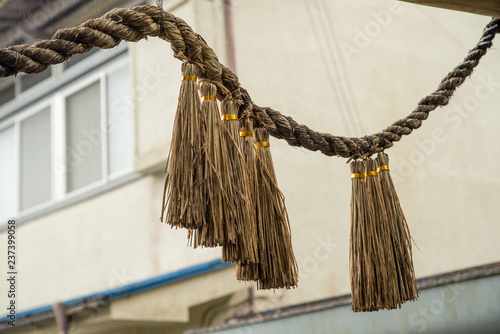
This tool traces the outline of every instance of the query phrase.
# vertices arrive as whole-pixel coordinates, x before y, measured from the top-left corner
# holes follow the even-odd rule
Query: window
[[[17,213],[17,188],[18,170],[16,162],[17,160],[16,149],[15,130],[12,125],[0,131],[0,153],[2,163],[0,163],[0,217],[3,219],[13,216]]]
[[[21,210],[27,209],[51,199],[51,154],[50,107],[47,107],[33,115],[20,122],[20,192],[21,196],[20,207]]]
[[[101,179],[103,174],[102,167],[102,150],[100,82],[97,81],[73,94],[66,98],[66,173],[67,191],[73,191]]]
[[[52,76],[52,68],[49,68],[42,72],[34,74],[30,74],[20,73],[16,76],[3,79],[1,79],[0,84],[0,107],[8,102],[12,101],[21,96],[22,93],[39,84],[48,81]]]
[[[29,108],[18,112],[12,117],[0,123],[0,156],[2,160],[0,167],[0,222],[15,216],[47,208],[54,204],[103,185],[110,181],[130,173],[133,166],[133,133],[130,72],[127,58],[121,57],[97,71],[70,83],[60,90],[54,91],[42,100],[39,100]]]
[[[109,125],[108,136],[108,163],[109,173],[113,174],[133,164],[133,150],[121,148],[133,148],[133,138],[132,134],[133,130],[132,114],[131,110],[132,102],[131,95],[132,89],[129,71],[120,70],[113,73],[108,76],[106,89],[108,94],[107,103],[107,120]]]

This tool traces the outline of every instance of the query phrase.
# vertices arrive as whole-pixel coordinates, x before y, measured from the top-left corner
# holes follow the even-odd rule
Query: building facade
[[[236,281],[234,266],[220,262],[220,249],[186,248],[186,233],[159,222],[165,165],[181,81],[180,62],[172,57],[170,45],[156,37],[134,43],[122,43],[113,49],[91,51],[33,76],[22,74],[0,80],[0,254],[8,254],[8,219],[16,222],[17,262],[17,325],[10,328],[2,317],[1,329],[16,333],[53,333],[68,320],[70,333],[180,333],[192,329],[215,326],[249,314],[344,296],[350,292],[349,273],[350,170],[343,160],[288,146],[283,140],[270,139],[280,188],[284,194],[292,227],[292,240],[299,267],[299,288],[285,291],[256,291],[253,284]],[[489,18],[481,16],[418,6],[391,0],[361,1],[260,1],[185,0],[164,2],[164,8],[182,18],[214,48],[221,63],[230,65],[257,104],[273,108],[316,130],[353,137],[374,133],[411,112],[422,97],[433,91],[441,80],[477,42]],[[498,50],[492,49],[446,107],[435,110],[420,129],[388,150],[393,176],[417,248],[413,248],[416,277],[420,278],[500,262],[498,211],[500,177],[496,174],[498,150],[495,140],[500,94],[500,72]],[[139,5],[141,1],[51,1],[44,4],[17,0],[1,5],[19,18],[1,26],[2,47],[49,37],[59,28],[75,26],[89,18],[100,16],[112,8]],[[411,323],[411,312],[392,317],[377,316],[363,328],[348,326],[344,332],[417,332],[423,327]],[[427,308],[432,299],[423,298],[402,308]],[[458,297],[454,302],[475,309],[477,299]],[[498,278],[485,285],[494,296],[500,297]],[[354,324],[357,318],[343,305],[342,316]],[[484,307],[484,314],[500,313],[493,302]],[[2,305],[9,286],[4,279],[1,285]],[[0,269],[7,274],[7,258],[1,257]],[[379,327],[379,321],[392,321],[399,326]],[[316,332],[330,332],[319,326]]]

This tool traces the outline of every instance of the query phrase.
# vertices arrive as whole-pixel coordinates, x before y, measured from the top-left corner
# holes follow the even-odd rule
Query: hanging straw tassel
[[[265,278],[265,272],[262,268],[262,263],[260,260],[261,254],[264,247],[264,238],[262,233],[262,229],[257,226],[257,173],[255,142],[253,132],[253,121],[248,118],[241,120],[240,138],[241,150],[246,163],[248,174],[249,205],[251,209],[251,219],[249,223],[253,226],[257,234],[257,257],[256,261],[238,261],[236,268],[236,276],[239,281],[257,281]]]
[[[188,228],[200,228],[205,223],[205,197],[202,186],[204,175],[203,150],[204,126],[200,111],[200,103],[196,81],[197,69],[193,64],[184,63],[182,67],[183,79],[181,86],[177,111],[174,123],[171,145],[165,171],[166,176],[162,203],[161,222],[165,216],[166,222],[172,226]]]
[[[223,148],[223,162],[231,168],[225,178],[223,178],[224,188],[229,200],[233,201],[235,216],[230,216],[230,224],[235,224],[237,231],[237,239],[235,243],[230,242],[223,245],[222,252],[222,260],[225,262],[231,262],[246,261],[254,263],[258,263],[258,243],[257,233],[251,198],[251,189],[252,183],[250,179],[250,173],[242,153],[243,147],[243,143],[240,139],[240,135],[238,117],[238,110],[234,101],[228,100],[222,101],[222,109],[224,124],[224,129],[223,133],[225,148]]]
[[[382,152],[378,154],[377,160],[379,164],[378,172],[389,222],[393,253],[395,261],[398,280],[401,303],[411,300],[417,300],[419,293],[416,283],[415,275],[412,258],[412,239],[408,225],[400,204],[392,179],[389,169],[389,159],[387,154]]]
[[[205,222],[202,227],[195,230],[190,230],[190,236],[193,238],[195,247],[199,246],[210,247],[221,246],[227,243],[235,243],[237,240],[237,230],[235,224],[235,219],[236,215],[233,202],[228,197],[225,189],[232,189],[231,180],[229,176],[231,172],[231,166],[225,150],[227,146],[224,141],[223,126],[218,108],[216,96],[216,86],[208,82],[202,82],[200,89],[202,97],[202,103],[201,112],[206,129],[205,136],[202,140],[205,144],[204,149],[204,186],[203,193],[205,196],[204,200],[206,204],[205,217]]]
[[[351,166],[353,191],[351,201],[351,237],[350,260],[350,270],[352,297],[352,310],[356,312],[363,311],[376,311],[382,309],[393,309],[399,307],[402,303],[398,285],[398,281],[394,259],[392,252],[392,244],[389,223],[380,182],[377,171],[378,165],[374,159],[368,159],[364,161],[352,161]]]
[[[262,271],[261,278],[258,282],[258,289],[262,289],[287,288],[296,287],[298,282],[298,268],[292,248],[290,226],[287,213],[284,202],[284,197],[278,187],[272,159],[269,147],[269,135],[266,129],[258,128],[255,132],[257,159],[257,187],[258,191],[257,206],[257,214],[259,234],[261,241],[262,247],[260,251],[261,256],[260,263]]]
[[[369,202],[370,213],[373,218],[373,234],[369,234],[367,238],[372,238],[372,242],[376,245],[375,252],[371,257],[375,265],[375,290],[377,293],[377,299],[373,310],[386,309],[392,309],[400,307],[402,303],[398,285],[398,280],[396,272],[396,266],[393,254],[391,230],[381,185],[377,170],[379,166],[376,160],[369,158],[364,161],[366,168],[365,179],[367,194],[367,198]]]
[[[365,181],[365,174],[366,170],[364,162],[355,160],[350,163],[352,184],[351,207],[351,222],[349,259],[352,302],[352,310],[356,312],[370,310],[375,307],[375,302],[378,296],[375,284],[376,277],[375,276],[376,266],[379,260],[370,258],[378,254],[375,243],[371,242],[368,236],[373,236],[374,219],[371,214],[373,210],[370,206],[368,199]]]

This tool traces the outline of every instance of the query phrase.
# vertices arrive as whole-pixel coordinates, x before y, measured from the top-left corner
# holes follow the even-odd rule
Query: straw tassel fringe
[[[257,178],[256,151],[255,149],[253,123],[251,119],[247,118],[241,121],[240,136],[241,149],[247,166],[249,185],[249,203],[251,210],[251,219],[248,223],[252,225],[256,233],[257,243],[257,261],[248,261],[244,260],[237,263],[236,270],[236,276],[239,281],[256,281],[265,278],[265,269],[262,268],[261,255],[264,248],[264,242],[261,231],[258,227],[257,222],[257,197],[258,199]]]
[[[200,104],[196,82],[197,70],[193,64],[184,63],[182,67],[183,79],[181,86],[178,105],[174,123],[171,145],[165,171],[166,176],[162,204],[162,208],[160,220],[164,220],[173,227],[194,228],[199,228],[205,224],[205,197],[203,193],[204,165],[203,139],[205,135],[205,126],[200,113]]]
[[[287,289],[296,287],[298,283],[298,268],[292,247],[290,226],[287,213],[284,202],[284,197],[278,187],[272,159],[269,147],[269,134],[266,129],[260,128],[255,129],[257,173],[257,187],[258,191],[257,206],[257,223],[262,249],[260,249],[261,259],[260,258],[261,273],[261,277],[258,282],[258,289],[270,289],[286,287]]]
[[[229,177],[231,170],[230,162],[224,156],[223,149],[227,147],[223,133],[223,126],[217,103],[216,94],[217,89],[215,84],[203,81],[200,88],[202,99],[201,111],[206,127],[205,138],[202,139],[204,143],[204,187],[203,192],[206,205],[205,224],[196,230],[191,230],[189,235],[193,238],[195,248],[199,246],[210,247],[222,246],[226,243],[235,243],[237,240],[237,228],[235,222],[236,214],[233,201],[229,200],[228,195],[225,189],[232,189],[231,180]]]
[[[389,156],[382,152],[377,155],[377,160],[379,164],[378,172],[387,213],[390,226],[393,254],[395,260],[397,279],[399,286],[399,296],[401,304],[407,301],[413,301],[418,298],[419,292],[417,286],[412,257],[412,239],[409,228],[393,183],[389,168]]]
[[[244,143],[240,138],[240,129],[238,119],[238,111],[237,106],[234,101],[228,100],[222,101],[222,108],[224,124],[224,129],[223,134],[225,147],[222,152],[223,162],[229,166],[226,177],[222,181],[226,181],[224,188],[227,194],[227,198],[233,202],[235,216],[230,216],[231,224],[235,224],[237,231],[236,242],[232,242],[224,244],[222,250],[222,260],[226,262],[232,262],[247,261],[253,263],[259,263],[257,231],[255,221],[255,215],[252,205],[252,187],[255,175],[251,174],[242,153]]]
[[[381,309],[391,309],[399,306],[398,297],[396,269],[392,253],[391,237],[388,218],[381,186],[377,171],[378,165],[375,159],[368,158],[365,162],[366,169],[365,180],[369,211],[373,218],[372,235],[368,234],[368,238],[373,237],[372,241],[376,246],[375,251],[370,258],[374,261],[375,275],[374,284],[376,295],[375,304],[367,305],[367,310],[370,311]]]
[[[369,206],[365,181],[365,164],[361,161],[355,160],[350,163],[352,184],[351,207],[351,220],[350,243],[349,256],[352,302],[352,307],[353,311],[359,311],[368,308],[367,306],[374,304],[377,297],[374,284],[375,274],[375,262],[368,258],[375,252],[374,244],[368,241],[367,235],[374,232],[368,229],[373,227],[373,218]]]
[[[400,308],[405,301],[415,300],[418,295],[411,257],[411,237],[392,182],[388,173],[388,160],[386,155],[381,154],[378,159],[384,164],[380,168],[377,160],[369,158],[363,161],[355,161],[351,162],[352,181],[351,220],[350,272],[352,296],[352,309],[356,312]]]
[[[161,218],[173,227],[189,228],[188,238],[195,247],[201,246],[208,247],[222,246],[222,260],[237,263],[236,276],[241,281],[257,281],[257,289],[294,288],[298,283],[298,268],[292,248],[290,226],[282,194],[278,187],[269,145],[269,135],[266,129],[259,128],[254,131],[251,119],[243,119],[239,129],[238,110],[235,102],[229,99],[222,102],[223,122],[219,112],[216,97],[217,86],[204,81],[200,88],[203,102],[200,104],[196,81],[197,70],[193,64],[185,63],[182,69],[183,77],[169,155],[165,171],[166,175]],[[389,171],[388,156],[384,153],[379,153],[377,158],[351,162],[352,179],[350,269],[353,312],[400,308],[404,302],[417,299],[419,294],[416,284],[412,258],[412,238]]]

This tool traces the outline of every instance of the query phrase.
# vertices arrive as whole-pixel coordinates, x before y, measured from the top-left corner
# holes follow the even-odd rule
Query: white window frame
[[[1,123],[0,124],[0,132],[11,126],[14,126],[15,146],[15,161],[13,161],[18,172],[15,192],[16,204],[16,212],[18,215],[21,211],[21,176],[20,171],[21,161],[21,156],[20,152],[21,148],[21,122],[47,108],[50,108],[50,116],[52,122],[52,115],[51,98],[45,98],[35,105],[30,107],[6,121]],[[29,209],[22,210],[22,212],[36,211],[49,205],[52,205],[54,201],[53,188],[51,190],[51,200],[37,205]],[[50,131],[52,132],[52,126]],[[53,154],[52,150],[50,154]],[[52,134],[51,135],[51,141],[52,139]]]
[[[14,125],[16,149],[15,166],[18,171],[20,167],[21,125],[22,121],[49,107],[51,120],[51,200],[22,211],[20,207],[21,199],[21,174],[18,175],[15,192],[16,198],[16,215],[18,219],[33,217],[58,209],[63,202],[70,204],[74,202],[105,190],[118,185],[135,179],[140,176],[134,174],[134,164],[127,168],[112,174],[108,174],[108,130],[101,127],[108,125],[107,77],[115,72],[130,66],[130,60],[128,55],[118,57],[110,63],[99,67],[99,69],[72,82],[66,87],[55,91],[50,95],[38,101],[31,106],[0,123],[0,131]],[[92,84],[98,81],[100,86],[101,130],[103,134],[101,143],[102,173],[102,179],[70,192],[67,191],[66,177],[66,98]],[[135,146],[135,138],[132,132],[132,144],[131,151]],[[5,225],[6,221],[0,221],[0,229]],[[63,169],[56,171],[56,164]],[[75,67],[81,65],[76,63]]]

